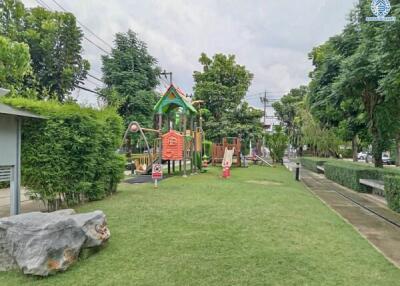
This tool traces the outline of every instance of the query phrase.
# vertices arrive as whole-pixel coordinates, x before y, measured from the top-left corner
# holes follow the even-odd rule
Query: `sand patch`
[[[264,181],[266,180],[260,181],[256,180],[252,180],[250,181],[246,181],[246,183],[261,185],[266,186],[280,186],[284,184],[280,182],[268,181]]]

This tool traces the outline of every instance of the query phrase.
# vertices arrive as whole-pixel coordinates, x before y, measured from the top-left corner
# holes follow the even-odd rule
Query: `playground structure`
[[[213,144],[212,149],[212,165],[215,166],[219,163],[224,163],[225,161],[225,157],[227,154],[232,155],[230,159],[231,159],[231,165],[235,164],[236,168],[241,166],[241,142],[240,138],[235,137],[233,138],[224,138],[222,143],[220,145],[219,143]]]
[[[235,153],[235,148],[234,148],[230,150],[227,147],[225,150],[224,159],[223,157],[222,167],[231,167],[233,163],[233,157]]]
[[[140,133],[140,142],[144,142],[146,151],[136,154],[130,154],[130,149],[126,150],[128,161],[132,162],[136,169],[135,172],[139,174],[150,174],[152,169],[152,165],[156,163],[162,164],[166,162],[168,165],[168,173],[171,174],[171,162],[172,164],[172,171],[175,172],[175,163],[179,161],[179,171],[183,171],[183,176],[187,176],[188,170],[188,162],[190,162],[190,173],[197,173],[202,167],[202,147],[204,135],[202,128],[202,121],[201,114],[195,109],[194,105],[203,103],[200,101],[191,103],[180,89],[172,84],[154,107],[156,114],[156,129],[150,129],[142,128],[138,122],[132,122],[126,131],[123,141],[123,145],[130,145],[131,133]],[[151,147],[144,132],[150,132],[156,135],[153,145]]]

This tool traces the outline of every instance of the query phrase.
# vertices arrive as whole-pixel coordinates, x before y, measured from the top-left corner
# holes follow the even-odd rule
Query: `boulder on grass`
[[[106,242],[110,236],[110,233],[106,223],[106,218],[103,212],[99,211],[83,214],[75,214],[75,210],[64,210],[51,213],[46,213],[34,212],[0,219],[0,271],[5,271],[15,268],[19,268],[26,274],[45,276],[61,271],[65,271],[70,266],[77,261],[79,254],[83,248],[90,248],[100,246]]]

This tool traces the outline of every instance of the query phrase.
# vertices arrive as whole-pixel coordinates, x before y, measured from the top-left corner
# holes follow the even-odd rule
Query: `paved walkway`
[[[29,197],[24,194],[26,190],[22,189],[21,192],[21,212],[23,213],[36,211],[40,211],[44,209],[45,209],[43,203],[37,201],[33,201],[29,199]],[[0,218],[9,216],[10,212],[10,190],[8,189],[0,189]]]
[[[376,199],[369,195],[361,194],[341,186],[325,178],[324,175],[314,173],[302,168],[301,175],[301,179],[312,192],[357,229],[361,235],[367,239],[373,246],[398,267],[400,267],[400,228],[393,224],[400,225],[400,215],[390,210],[382,200]],[[394,224],[389,222],[354,203],[355,202],[370,209],[377,214],[385,217],[392,221]],[[344,197],[350,198],[353,202]]]

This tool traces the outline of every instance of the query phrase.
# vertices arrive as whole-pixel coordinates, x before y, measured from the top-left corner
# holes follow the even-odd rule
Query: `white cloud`
[[[56,0],[64,7],[75,14],[77,18],[108,42],[112,43],[114,34],[131,29],[139,33],[140,38],[146,42],[152,55],[158,59],[161,67],[174,73],[174,82],[190,94],[193,85],[192,72],[201,68],[198,61],[201,51],[210,55],[219,52],[236,54],[238,63],[245,65],[255,76],[250,92],[254,93],[266,89],[282,93],[307,82],[311,65],[307,56],[312,47],[323,42],[331,36],[340,32],[346,23],[346,18],[355,0],[305,0],[301,1],[285,0],[255,0],[251,1],[239,0],[145,0],[115,0],[111,1],[99,0]],[[99,76],[101,72],[101,51],[84,41],[85,55],[92,63],[92,72]],[[34,0],[25,0],[24,3],[29,6],[37,6]],[[52,7],[57,8],[52,0],[42,0]],[[87,93],[81,93],[80,99],[86,97]],[[93,101],[93,97],[88,96],[88,102]],[[86,33],[87,37],[95,40],[90,34]],[[253,104],[258,105],[257,101],[253,99]]]

